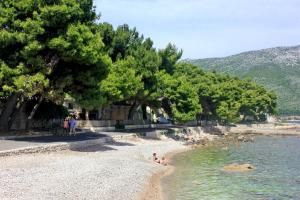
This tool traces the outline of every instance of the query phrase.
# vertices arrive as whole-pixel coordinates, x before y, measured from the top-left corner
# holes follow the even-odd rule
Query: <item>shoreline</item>
[[[163,193],[161,183],[162,185],[162,179],[167,176],[169,176],[173,174],[175,170],[175,166],[169,164],[168,167],[165,169],[155,173],[149,178],[148,183],[145,190],[141,192],[140,198],[137,200],[165,200],[164,195]],[[256,133],[243,133],[245,132],[239,133],[230,133],[228,134],[232,136],[235,135],[242,135],[246,136],[250,134],[252,135],[259,136],[266,136],[270,137],[275,136],[282,137],[289,136],[300,137],[300,132],[292,130],[290,133],[288,128],[284,130],[281,131],[286,131],[289,133],[281,133],[283,132],[277,133],[264,133],[260,132]],[[172,160],[174,156],[181,153],[195,149],[192,147],[194,146],[190,146],[190,148],[183,150],[179,151],[175,151],[165,154],[166,159],[167,157],[168,163]],[[195,148],[204,148],[209,145],[214,143],[217,140],[213,140],[208,143],[208,145],[197,145]],[[221,140],[222,141],[228,141],[224,136]],[[242,141],[238,141],[242,143],[244,142]]]
[[[182,150],[176,150],[168,153],[163,156],[165,156],[167,161],[168,161],[168,165],[163,169],[159,171],[154,173],[149,179],[145,189],[142,192],[141,190],[140,197],[137,199],[142,200],[164,200],[161,183],[162,179],[163,178],[167,176],[172,175],[172,173],[174,173],[175,168],[174,166],[169,164],[173,157],[178,154],[188,151],[192,150],[193,149],[189,147],[189,148]]]
[[[149,179],[145,189],[140,193],[138,200],[165,200],[164,195],[162,189],[161,182],[162,184],[162,179],[167,176],[171,176],[175,171],[175,166],[174,166],[170,164],[175,155],[185,152],[190,151],[194,149],[200,148],[204,148],[210,145],[210,144],[214,144],[215,140],[211,140],[207,145],[199,145],[195,146],[189,145],[189,148],[182,150],[176,150],[166,154],[165,156],[168,162],[168,166],[166,166],[166,169],[161,170],[152,174],[152,175]],[[226,138],[222,138],[223,141]]]
[[[12,199],[17,196],[21,199],[30,199],[32,193],[38,199],[73,199],[75,200],[84,198],[88,199],[117,200],[135,200],[139,199],[148,200],[163,200],[164,196],[161,185],[161,181],[163,177],[171,175],[174,171],[175,167],[171,165],[173,157],[180,153],[188,151],[194,148],[202,148],[208,145],[226,141],[226,137],[221,137],[221,139],[214,139],[211,134],[202,133],[200,140],[206,141],[206,145],[201,143],[196,146],[192,145],[187,145],[187,140],[178,141],[170,138],[162,137],[165,139],[152,139],[135,137],[131,138],[124,138],[120,137],[113,142],[109,142],[102,145],[97,145],[82,149],[73,149],[56,152],[48,152],[22,155],[7,157],[0,157],[0,175],[2,178],[0,182],[0,199]],[[169,166],[163,166],[152,161],[151,156],[155,151],[159,157],[165,156]],[[229,136],[247,135],[230,133]],[[25,187],[28,193],[22,192]],[[282,136],[274,133],[273,136],[277,135]],[[191,140],[192,138],[184,138]],[[51,191],[47,190],[51,187]]]

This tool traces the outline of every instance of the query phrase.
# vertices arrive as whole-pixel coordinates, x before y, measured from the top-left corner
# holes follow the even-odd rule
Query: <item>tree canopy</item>
[[[182,122],[201,118],[214,119],[226,122],[237,122],[249,115],[256,120],[264,120],[267,114],[275,114],[276,102],[276,96],[271,92],[252,82],[225,75],[204,71],[197,67],[180,61],[183,51],[178,49],[174,44],[168,44],[163,50],[154,48],[152,39],[143,37],[135,28],[130,28],[127,24],[121,25],[115,29],[108,23],[97,23],[98,18],[92,0],[49,0],[45,1],[37,0],[21,0],[17,1],[3,0],[0,4],[0,91],[2,109],[0,120],[0,128],[7,128],[15,115],[25,103],[34,98],[37,104],[47,101],[61,104],[66,94],[72,96],[79,105],[88,110],[104,105],[118,103],[132,106],[128,119],[138,106],[149,106],[155,108],[163,108],[175,121]],[[35,105],[30,115],[34,115]]]
[[[8,122],[11,118],[13,111],[17,112],[20,107],[15,107],[18,101],[26,102],[26,100],[35,97],[56,102],[62,102],[65,93],[69,93],[75,97],[84,106],[95,104],[92,106],[101,105],[100,96],[97,90],[99,81],[103,79],[106,75],[108,67],[111,63],[109,56],[103,53],[104,44],[99,33],[93,31],[91,25],[95,23],[97,16],[94,9],[92,0],[84,0],[80,1],[74,0],[49,0],[45,1],[37,0],[24,0],[16,1],[4,0],[0,2],[0,62],[1,66],[0,75],[0,94],[4,97],[15,96],[15,103],[10,106],[6,105],[1,115],[0,127],[6,127]]]

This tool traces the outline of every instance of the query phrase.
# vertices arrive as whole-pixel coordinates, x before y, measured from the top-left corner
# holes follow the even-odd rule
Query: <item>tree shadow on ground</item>
[[[7,140],[15,142],[17,147],[20,148],[20,145],[16,143],[32,143],[30,144],[24,144],[24,148],[31,147],[31,144],[58,144],[61,142],[63,146],[53,147],[54,148],[48,151],[58,151],[66,149],[67,150],[82,152],[93,152],[108,151],[117,150],[117,148],[113,148],[113,146],[136,146],[129,142],[125,142],[117,141],[110,135],[97,132],[93,132],[89,131],[90,132],[79,133],[74,135],[60,136],[55,135],[39,136],[20,137],[8,139]],[[69,144],[69,146],[64,146],[65,143]]]
[[[127,129],[120,129],[108,131],[104,131],[106,132],[121,133],[133,133],[148,132],[157,131],[162,130],[160,131],[167,130],[173,128],[181,128],[181,126],[173,125],[174,126],[169,126],[157,128],[143,128]]]
[[[76,146],[76,145],[72,147],[72,144],[71,147],[68,149],[72,151],[83,152],[96,152],[113,151],[117,151],[118,149],[112,147],[115,146],[135,146],[134,144],[126,142],[122,142],[116,141],[111,138],[110,138],[108,142],[96,144],[93,144],[81,147]],[[108,138],[111,136],[107,136]]]
[[[73,135],[61,136],[57,136],[53,135],[49,136],[28,137],[24,137],[9,139],[7,140],[18,141],[26,142],[41,143],[45,143],[64,142],[73,142],[90,140],[99,139],[105,137],[107,137],[107,135],[98,133],[91,132],[88,132],[84,133],[80,133]]]
[[[136,145],[127,142],[123,142],[112,140],[114,141],[110,141],[106,143],[109,145],[116,146],[134,146]]]
[[[97,152],[112,151],[116,151],[117,149],[101,144],[97,144],[99,145],[86,146],[88,147],[80,148],[70,148],[71,151],[84,152]]]

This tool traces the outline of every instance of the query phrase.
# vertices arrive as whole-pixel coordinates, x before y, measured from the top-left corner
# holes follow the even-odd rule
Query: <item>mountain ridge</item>
[[[283,115],[296,114],[300,114],[300,101],[299,103],[300,95],[300,45],[295,46],[267,48],[268,49],[255,50],[244,52],[238,54],[225,57],[208,58],[200,59],[193,59],[185,60],[185,62],[189,62],[202,68],[205,70],[209,70],[224,73],[242,78],[249,78],[271,90],[275,91],[278,97],[278,112]]]
[[[215,57],[203,58],[195,59],[197,58],[188,58],[182,60],[184,61],[192,61],[196,60],[213,59],[221,59],[234,56],[237,56],[241,54],[252,53],[252,52],[263,51],[275,49],[285,49],[296,48],[300,48],[300,43],[299,45],[287,46],[281,46],[265,48],[254,50],[249,50],[234,54],[226,56]]]

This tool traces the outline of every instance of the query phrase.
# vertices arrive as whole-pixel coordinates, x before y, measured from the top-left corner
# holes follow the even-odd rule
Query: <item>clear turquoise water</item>
[[[175,173],[168,177],[165,177],[162,181],[163,191],[166,199],[171,200],[201,200],[230,200],[234,199],[243,200],[288,200],[286,199],[300,200],[300,137],[257,137],[254,143],[243,143],[239,145],[231,145],[226,151],[220,147],[211,147],[189,151],[175,156],[172,162],[176,167]],[[226,165],[233,163],[249,163],[255,166],[256,170],[244,173],[230,173],[224,172],[220,169]]]

